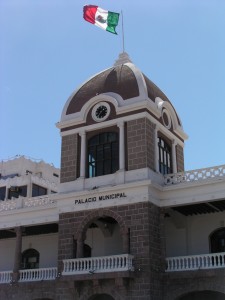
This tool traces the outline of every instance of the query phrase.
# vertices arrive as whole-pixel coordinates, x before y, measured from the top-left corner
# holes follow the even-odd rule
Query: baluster
[[[218,256],[218,265],[221,266],[222,266],[222,255],[220,253]]]
[[[116,267],[119,268],[120,268],[121,261],[120,257],[117,257],[116,260]]]
[[[84,270],[84,266],[85,262],[83,259],[81,262],[81,267],[82,265],[81,270],[83,271]]]
[[[214,264],[214,258],[212,254],[209,258],[209,265],[211,268]]]
[[[198,257],[194,256],[194,267],[193,265],[194,269],[197,269],[198,265]]]
[[[191,269],[192,269],[192,257],[188,257],[188,268]]]
[[[170,259],[166,259],[166,270],[168,270],[168,272],[171,268]]]
[[[201,266],[204,270],[205,266],[205,256],[203,256],[202,259],[202,264]]]
[[[188,269],[188,258],[186,256],[185,261],[185,269]]]
[[[176,259],[174,259],[175,270],[179,269],[178,268],[178,260]]]
[[[114,256],[112,259],[112,269],[115,269],[116,267],[116,258]]]
[[[94,259],[93,262],[93,269],[96,270],[97,268],[97,259]]]
[[[78,263],[79,262],[75,261],[74,266],[74,271],[78,271]]]
[[[98,269],[101,270],[102,266],[102,260],[100,259],[98,259]]]
[[[181,258],[180,261],[180,269],[183,270],[184,268],[184,258]]]
[[[172,259],[170,260],[171,270],[175,270],[174,259]]]

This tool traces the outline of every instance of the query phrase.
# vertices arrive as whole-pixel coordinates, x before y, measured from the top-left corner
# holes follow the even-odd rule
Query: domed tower
[[[81,300],[107,299],[112,300],[128,300],[142,299],[162,300],[162,275],[165,271],[165,260],[163,222],[165,213],[161,207],[160,199],[164,197],[163,190],[164,174],[183,171],[184,167],[183,156],[184,141],[187,137],[182,128],[181,122],[172,104],[162,91],[139,70],[130,60],[127,54],[123,52],[112,67],[101,72],[89,79],[74,92],[65,104],[60,121],[57,125],[61,132],[62,140],[60,198],[58,202],[59,216],[59,267],[64,281],[72,279],[75,290],[75,298]]]
[[[64,107],[60,121],[57,125],[61,132],[62,140],[61,165],[61,192],[72,191],[110,184],[119,184],[128,181],[151,178],[158,174],[176,173],[184,170],[184,162],[183,153],[184,141],[187,137],[183,130],[181,121],[173,106],[164,93],[133,64],[126,53],[121,53],[114,66],[95,75],[82,84],[70,97]],[[96,179],[101,175],[101,180]],[[105,176],[110,174],[115,176]]]

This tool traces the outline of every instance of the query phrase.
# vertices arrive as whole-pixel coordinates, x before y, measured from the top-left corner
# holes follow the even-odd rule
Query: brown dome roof
[[[165,101],[169,101],[163,92],[150,80],[142,73],[132,64],[128,63],[129,64],[121,64],[108,69],[96,75],[89,80],[80,87],[71,98],[66,111],[66,115],[72,114],[80,111],[83,105],[93,97],[100,94],[109,93],[109,92],[118,94],[125,100],[131,99],[140,95],[140,88],[147,88],[146,95],[154,102],[156,97],[159,97]],[[138,84],[138,77],[142,79],[142,86],[140,86],[140,81]]]

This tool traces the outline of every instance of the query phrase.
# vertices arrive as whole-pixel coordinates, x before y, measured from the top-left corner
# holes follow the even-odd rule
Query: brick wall
[[[149,120],[145,118],[129,121],[127,123],[127,160],[128,170],[132,170],[149,167],[149,168],[154,169],[154,126]]]
[[[181,297],[189,294],[193,292],[202,291],[216,291],[223,294],[218,297],[214,296],[214,299],[225,299],[225,284],[224,286],[225,278],[225,269],[214,269],[212,270],[203,270],[189,271],[177,272],[165,273],[163,281],[163,300],[173,300],[182,299]],[[200,299],[200,297],[194,297],[194,299]],[[206,297],[210,300],[211,298]],[[191,297],[188,299],[192,299]]]
[[[118,295],[117,299],[129,300],[145,300],[149,299],[156,300],[161,300],[161,293],[162,289],[161,282],[162,270],[164,267],[164,259],[162,255],[160,215],[160,209],[151,203],[140,203],[130,205],[118,206],[107,208],[108,214],[104,208],[96,210],[96,214],[89,210],[78,212],[65,213],[60,215],[59,224],[59,260],[73,257],[74,247],[72,240],[77,237],[77,234],[80,230],[80,226],[84,227],[84,220],[89,220],[87,215],[91,214],[99,217],[108,215],[115,216],[118,220],[122,220],[120,224],[124,231],[125,227],[130,229],[130,254],[134,255],[135,258],[134,263],[135,270],[132,274],[133,278],[126,279],[126,285],[124,282],[121,286],[121,291],[120,298]],[[115,277],[110,286],[111,290],[118,290],[116,284],[120,272],[114,274]],[[105,280],[101,280],[99,284],[102,286],[102,292],[104,292],[104,286],[109,284],[109,280],[106,272],[105,276]],[[85,282],[82,282],[83,286],[79,299],[83,299],[83,294],[87,289],[86,285],[89,283]],[[92,286],[92,292],[95,293],[95,288]]]
[[[177,172],[181,172],[184,171],[184,157],[183,148],[179,145],[177,145],[176,148],[177,165]]]
[[[60,179],[61,183],[73,181],[78,177],[78,148],[78,134],[71,134],[73,135],[64,136],[62,137],[61,152],[61,172]]]

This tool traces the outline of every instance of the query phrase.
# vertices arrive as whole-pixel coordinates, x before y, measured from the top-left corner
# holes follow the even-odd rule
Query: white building
[[[57,185],[57,170],[50,165],[31,165],[24,157],[4,163],[1,171],[0,236],[0,299],[51,300],[114,300],[156,300],[225,299],[225,165],[190,171],[185,171],[183,153],[184,143],[187,137],[178,114],[166,95],[131,62],[127,54],[123,53],[112,67],[93,76],[74,92],[65,104],[60,121],[57,126],[60,130],[62,141],[60,184]],[[34,189],[41,191],[46,190],[46,194],[38,194]],[[16,165],[23,158],[24,162]]]

